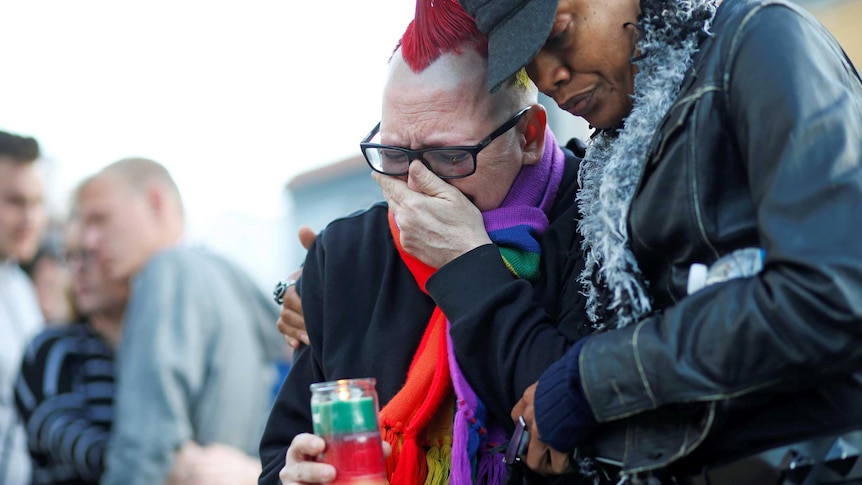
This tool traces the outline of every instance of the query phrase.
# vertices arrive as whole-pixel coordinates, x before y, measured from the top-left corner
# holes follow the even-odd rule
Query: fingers
[[[277,322],[277,328],[291,348],[298,349],[301,343],[309,346],[310,342],[306,330],[300,298],[295,285],[291,285],[284,291],[281,314]],[[298,238],[303,247],[308,250],[316,239],[317,235],[308,225],[302,225],[298,231]],[[301,268],[289,276],[289,280],[298,281],[302,273]]]
[[[284,303],[276,325],[288,344],[295,349],[299,347],[300,341],[308,345],[308,335],[305,331],[305,320],[302,315],[302,311],[296,308],[303,306],[295,292],[291,295],[285,294]]]
[[[513,408],[510,414],[511,419],[517,424],[520,416],[524,416],[527,405],[527,401],[522,397],[516,404]]]
[[[551,448],[542,441],[535,418],[534,398],[538,383],[534,383],[526,389],[522,397],[512,410],[511,417],[517,422],[518,417],[523,417],[530,433],[530,440],[527,451],[526,456],[522,458],[529,468],[538,473],[543,475],[564,473],[568,467],[569,455]]]
[[[531,424],[534,416],[533,409],[533,402],[536,388],[538,383],[536,382],[527,388],[524,392],[521,398],[514,407],[510,415],[513,421],[517,424],[519,417],[523,416],[528,426]],[[529,409],[529,415],[528,412],[528,407]]]
[[[512,414],[512,419],[516,421],[521,417],[525,420],[527,430],[530,434],[530,441],[528,445],[526,457],[523,457],[526,464],[532,469],[538,473],[545,473],[546,462],[548,447],[539,440],[539,434],[536,428],[533,403],[533,399],[537,382],[526,389],[521,398],[513,409]]]
[[[531,432],[530,439],[526,455],[521,458],[529,468],[535,472],[542,475],[559,475],[566,472],[569,462],[569,454],[552,449],[538,437]]]
[[[298,238],[304,249],[308,250],[312,244],[316,239],[317,235],[312,228],[306,225],[301,225],[298,231]]]
[[[327,483],[335,480],[335,469],[330,465],[314,461],[325,449],[325,441],[318,436],[306,433],[295,436],[286,453],[285,465],[278,476],[284,485],[297,484]]]
[[[383,175],[373,171],[372,177],[380,187],[384,197],[390,208],[394,211],[401,206],[401,203],[409,189],[407,187],[406,182],[395,177]]]
[[[394,177],[377,174],[372,175],[380,186],[398,225],[400,242],[403,249],[431,267],[438,268],[477,247],[491,242],[484,225],[481,212],[455,187],[438,178],[420,163],[413,161],[408,177],[409,182]]]
[[[427,168],[423,163],[414,160],[410,165],[407,185],[411,190],[431,196],[438,197],[452,190],[458,190],[441,179]]]
[[[301,342],[309,346],[309,340],[306,330],[300,297],[297,292],[295,285],[291,285],[285,292],[283,299],[282,310],[277,325],[279,332],[283,334],[285,339],[290,347],[297,349]],[[301,276],[302,268],[290,275],[289,279],[296,281]]]
[[[307,334],[303,315],[301,311],[301,302],[298,296],[295,292],[288,292],[285,296],[284,305],[277,324],[278,329],[284,336],[288,344],[295,349],[299,347],[301,342],[308,346],[310,342]]]
[[[391,176],[384,175],[374,172],[372,176],[381,188],[385,199],[393,210],[402,209],[422,209],[427,202],[429,197],[441,199],[451,204],[454,200],[467,201],[458,189],[441,179],[427,168],[421,162],[413,161],[410,166],[407,181]]]
[[[286,459],[286,463],[299,462],[310,460],[324,452],[326,445],[324,440],[319,436],[308,433],[302,433],[294,437],[287,452]]]
[[[530,434],[530,441],[528,445],[526,456],[521,456],[527,466],[535,472],[542,475],[556,474],[560,474],[564,472],[568,464],[568,458],[567,454],[556,451],[543,442],[537,428],[531,406],[527,411],[529,414],[529,419],[525,417]]]
[[[282,484],[287,485],[300,485],[330,483],[334,481],[336,475],[334,467],[324,463],[306,462],[283,467],[279,475]]]
[[[563,474],[567,470],[569,461],[569,455],[570,454],[558,451],[552,448],[549,448],[550,473],[558,475]]]
[[[522,459],[529,468],[540,475],[548,475],[551,471],[550,448],[539,440],[534,438],[532,435],[529,443],[526,456],[522,456]]]

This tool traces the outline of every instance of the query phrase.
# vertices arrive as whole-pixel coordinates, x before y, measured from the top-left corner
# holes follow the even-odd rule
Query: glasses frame
[[[68,267],[71,268],[74,266],[85,268],[92,265],[95,261],[95,254],[91,251],[82,249],[68,250],[64,249],[61,254],[60,260]]]
[[[477,144],[470,146],[450,146],[432,147],[415,150],[390,145],[369,143],[379,132],[381,121],[366,135],[360,144],[361,151],[368,165],[373,171],[390,176],[402,176],[408,174],[409,162],[418,159],[431,171],[441,179],[457,179],[466,177],[475,173],[477,166],[477,154],[492,142],[515,126],[531,106],[523,108],[511,118],[496,129],[489,135]],[[430,164],[424,157],[424,153],[435,151],[446,151],[448,150],[463,150],[471,155],[473,163],[472,169],[469,173],[458,175],[441,175],[434,171]],[[366,149],[386,149],[398,151],[404,153],[408,156],[408,170],[396,173],[385,172],[376,168],[366,154]]]

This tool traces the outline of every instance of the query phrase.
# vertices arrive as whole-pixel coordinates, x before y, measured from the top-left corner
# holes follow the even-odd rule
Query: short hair
[[[182,200],[178,186],[166,168],[158,162],[146,158],[134,157],[122,159],[109,165],[101,170],[97,176],[103,174],[118,177],[132,189],[143,190],[151,184],[155,184],[165,189],[176,201],[182,214]]]
[[[29,163],[33,162],[40,157],[40,148],[38,143],[34,138],[22,136],[3,131],[0,131],[0,156],[5,156],[19,163]]]
[[[80,218],[80,203],[83,197],[83,193],[90,184],[95,179],[95,175],[90,175],[78,183],[71,192],[70,197],[68,211],[66,217],[67,224]]]

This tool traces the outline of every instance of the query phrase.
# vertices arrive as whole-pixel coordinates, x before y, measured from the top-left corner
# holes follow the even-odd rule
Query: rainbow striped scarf
[[[449,333],[449,321],[436,306],[410,367],[404,386],[380,412],[380,423],[384,438],[392,447],[392,453],[387,461],[387,477],[392,485],[413,484],[435,485],[449,483],[455,485],[503,483],[505,471],[502,459],[495,450],[506,438],[501,424],[488,422],[485,407],[466,380],[458,365]],[[514,276],[534,281],[538,278],[540,250],[538,239],[548,227],[548,214],[553,204],[563,173],[565,158],[550,130],[546,129],[544,154],[540,163],[523,167],[500,208],[483,212],[485,226],[492,241],[499,247],[502,258]],[[394,216],[390,213],[390,228],[398,251],[422,290],[427,293],[426,282],[436,270],[405,252],[400,245],[399,231]],[[455,413],[451,426],[433,426],[442,416],[449,417],[454,393]]]

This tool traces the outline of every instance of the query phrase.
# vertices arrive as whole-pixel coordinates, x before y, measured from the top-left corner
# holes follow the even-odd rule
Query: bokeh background
[[[293,234],[297,226],[306,223],[318,230],[331,218],[364,205],[374,198],[372,182],[358,154],[358,142],[379,119],[381,90],[388,56],[413,14],[414,0],[252,0],[236,1],[0,0],[2,69],[0,73],[0,129],[34,136],[42,143],[49,205],[54,220],[61,220],[67,208],[70,190],[86,176],[120,158],[137,155],[152,158],[167,166],[181,187],[189,219],[189,241],[209,246],[242,263],[265,289],[301,262],[303,253]],[[862,63],[862,0],[799,2],[814,13],[838,37],[856,64]],[[558,137],[585,136],[587,128],[566,115],[551,115]],[[332,182],[347,175],[365,185],[361,196]]]

